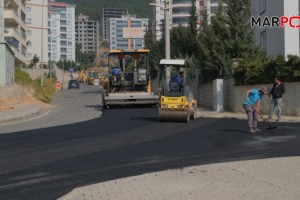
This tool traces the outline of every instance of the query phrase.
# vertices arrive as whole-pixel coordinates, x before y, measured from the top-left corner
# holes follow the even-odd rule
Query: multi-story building
[[[148,19],[138,18],[133,17],[135,16],[122,16],[122,18],[110,18],[109,21],[109,41],[110,49],[139,49],[144,48],[145,44],[144,37],[146,28],[148,27]]]
[[[271,56],[282,55],[286,57],[287,55],[291,54],[300,56],[300,33],[299,28],[291,28],[288,23],[285,27],[261,27],[255,26],[255,37],[256,43],[266,50],[267,55]],[[269,0],[251,0],[251,8],[252,16],[257,19],[261,17],[262,20],[269,17],[270,21],[272,16],[277,16],[279,17],[284,16],[291,17],[295,15],[299,16],[300,4],[299,0],[275,0],[277,1]]]
[[[172,3],[172,27],[183,26],[189,26],[190,12],[192,5],[192,0],[173,0]],[[196,8],[196,13],[199,13],[199,6],[200,8],[199,0],[196,0],[195,4]]]
[[[170,28],[174,27],[183,26],[188,26],[189,24],[190,11],[192,4],[192,0],[174,0],[172,1],[170,0],[170,5],[171,9],[169,9],[170,21]],[[162,32],[164,24],[164,20],[165,4],[165,0],[154,0],[155,18],[155,27],[154,32],[155,30],[156,39],[159,40],[162,38]],[[200,0],[196,0],[195,7],[196,5],[196,12],[200,14]],[[199,18],[199,26],[200,24],[200,16]]]
[[[120,18],[123,16],[128,15],[128,10],[124,9],[116,8],[103,8],[100,15],[100,24],[101,22],[100,30],[101,40],[106,40],[107,42],[109,35],[108,36],[109,29],[108,31],[109,22],[109,18]]]
[[[81,14],[76,17],[75,28],[76,36],[75,34],[76,42],[77,44],[81,44],[81,52],[86,53],[93,53],[97,55],[97,51],[99,50],[100,46],[99,22],[97,21],[90,20],[88,16]]]
[[[3,16],[4,10],[4,0],[0,0],[0,42],[4,40],[4,20]]]
[[[31,64],[32,60],[35,55],[39,58],[39,63],[37,63],[37,67],[40,67],[42,62],[44,64],[48,64],[48,0],[26,0],[26,12],[27,18],[26,16],[27,34],[27,64]]]
[[[153,4],[155,5],[153,9],[154,9],[154,16],[153,16],[155,20],[154,21],[153,29],[153,33],[155,36],[156,40],[158,40],[162,39],[163,29],[165,23],[164,19],[165,15],[165,11],[164,6],[165,8],[164,1],[165,0],[154,0]],[[172,17],[170,17],[169,21],[170,27],[171,29],[172,23]],[[169,16],[173,16],[172,15],[172,9],[169,9]],[[171,6],[171,0],[170,2],[170,8]]]
[[[15,63],[18,64],[25,64],[26,62],[26,53],[27,49],[26,44],[27,40],[26,35],[26,28],[25,19],[26,21],[25,1],[23,0],[4,0],[4,11],[3,15],[4,19],[4,38],[9,45],[12,49],[15,55]]]
[[[66,60],[75,61],[75,54],[76,50],[75,39],[75,5],[73,4],[49,2],[48,7],[48,32],[49,34],[48,39],[48,43],[49,59],[52,61]]]

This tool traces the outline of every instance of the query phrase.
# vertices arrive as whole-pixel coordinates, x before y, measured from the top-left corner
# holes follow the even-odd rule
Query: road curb
[[[28,104],[14,109],[9,111],[4,111],[6,112],[1,113],[0,120],[0,124],[17,121],[27,119],[35,116],[39,114],[42,110],[42,106],[38,104]]]
[[[196,118],[207,118],[226,119],[232,119],[243,120],[247,120],[247,117],[245,113],[224,112],[209,111],[197,110],[196,113]],[[280,121],[280,122],[291,123],[298,123],[300,122],[300,118],[298,117],[286,116],[282,116],[282,118]],[[275,122],[275,120],[271,120],[270,122]],[[267,118],[267,116],[263,116],[266,118]],[[262,120],[260,117],[259,120]]]

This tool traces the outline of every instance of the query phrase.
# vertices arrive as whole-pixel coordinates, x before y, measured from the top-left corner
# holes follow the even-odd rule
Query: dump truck
[[[106,108],[115,105],[132,105],[136,104],[151,105],[157,105],[158,103],[159,96],[153,93],[150,88],[150,79],[148,63],[148,56],[150,51],[147,49],[137,49],[133,50],[109,50],[108,55],[109,71],[108,78],[105,83],[102,83],[104,100],[104,104]]]

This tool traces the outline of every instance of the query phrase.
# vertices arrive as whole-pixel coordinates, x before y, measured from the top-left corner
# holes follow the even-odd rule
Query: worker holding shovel
[[[243,106],[246,112],[248,118],[248,122],[249,132],[252,133],[260,132],[261,131],[258,127],[258,118],[259,112],[261,105],[261,100],[263,96],[267,94],[267,88],[263,87],[260,89],[248,89],[246,93],[244,103],[243,101]]]

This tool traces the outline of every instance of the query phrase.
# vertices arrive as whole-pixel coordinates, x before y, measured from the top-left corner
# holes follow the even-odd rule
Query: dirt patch
[[[20,87],[20,90],[23,91],[24,95],[23,97],[17,96],[13,98],[14,97],[6,97],[8,98],[2,97],[0,99],[0,112],[4,111],[8,111],[24,105],[29,104],[38,104],[42,106],[42,108],[47,108],[51,107],[51,105],[44,103],[36,99],[33,95],[34,91],[31,87],[17,86],[15,87]]]
[[[17,100],[15,99],[10,98],[4,99],[6,98],[0,98],[0,111],[4,111],[14,109],[14,107],[17,103]]]

